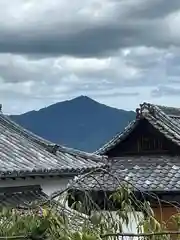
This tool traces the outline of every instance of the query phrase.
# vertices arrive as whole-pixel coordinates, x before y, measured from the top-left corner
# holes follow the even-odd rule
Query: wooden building
[[[144,197],[150,201],[158,220],[167,220],[173,214],[177,212],[177,207],[180,203],[180,109],[176,108],[161,106],[146,103],[142,103],[136,111],[136,119],[129,124],[124,130],[123,132],[119,133],[97,151],[96,154],[108,156],[109,169],[109,173],[99,173],[94,176],[90,176],[80,184],[76,186],[75,190],[89,190],[100,201],[97,203],[103,202],[104,197],[103,192],[112,192],[118,187],[120,183],[127,182],[131,184],[137,194],[141,198],[142,192]],[[159,198],[161,201],[161,208],[159,204]]]
[[[27,202],[35,201],[40,195],[43,200],[45,196],[50,196],[53,192],[61,190],[67,187],[67,185],[76,175],[84,173],[100,167],[104,166],[104,157],[72,149],[57,145],[42,138],[25,129],[14,122],[8,117],[3,114],[0,109],[0,206],[12,203],[13,206],[17,204],[23,204],[23,200]]]

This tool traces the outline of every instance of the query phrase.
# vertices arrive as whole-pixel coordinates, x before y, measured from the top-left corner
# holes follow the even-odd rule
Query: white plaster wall
[[[66,188],[68,183],[71,179],[69,178],[50,178],[46,177],[48,178],[35,178],[37,179],[28,178],[24,180],[23,179],[11,180],[12,179],[5,180],[1,180],[0,183],[0,187],[8,187],[19,186],[36,185],[40,185],[44,193],[45,193],[50,196],[53,192],[60,190],[62,190]]]
[[[138,226],[141,220],[142,222],[143,218],[143,213],[141,212],[135,212],[134,214],[130,212],[128,214],[128,218],[130,219],[129,223],[127,226],[124,222],[122,225],[122,232],[125,233],[130,233],[137,234],[138,232]],[[116,211],[111,211],[110,214],[112,215],[110,215],[113,219],[115,221],[120,221],[117,219],[119,219],[116,213]],[[133,238],[131,237],[123,237],[124,240],[130,240],[130,239],[136,240],[139,238],[135,237]],[[101,211],[101,214],[105,214],[104,217],[107,213],[107,216],[109,216],[109,211]],[[121,237],[117,238],[121,240],[123,238]],[[116,231],[119,232],[119,230]],[[93,212],[92,213],[93,215]]]

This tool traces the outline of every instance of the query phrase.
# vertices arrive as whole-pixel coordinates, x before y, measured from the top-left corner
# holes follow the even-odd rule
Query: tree
[[[27,209],[22,209],[2,208],[0,211],[0,220],[1,224],[0,229],[0,237],[6,239],[34,239],[67,240],[86,240],[107,239],[105,240],[113,239],[119,235],[123,235],[122,230],[122,224],[124,223],[128,224],[131,220],[127,213],[132,212],[137,218],[135,209],[137,205],[144,214],[144,219],[136,219],[139,223],[138,228],[138,233],[141,235],[146,233],[146,238],[155,239],[161,239],[165,240],[170,239],[170,235],[166,234],[162,235],[161,233],[168,230],[166,224],[161,224],[155,219],[154,214],[149,203],[146,201],[143,203],[137,200],[133,194],[133,190],[126,186],[121,186],[118,190],[111,195],[110,198],[113,202],[119,202],[119,208],[116,213],[116,218],[113,217],[110,210],[107,215],[107,213],[96,211],[97,209],[95,206],[93,213],[89,216],[83,214],[83,205],[79,202],[75,202],[74,205],[78,206],[78,212],[63,206],[62,201],[56,202],[50,204],[47,202],[41,205],[37,205]],[[178,227],[179,226],[180,218],[177,213],[173,218]]]

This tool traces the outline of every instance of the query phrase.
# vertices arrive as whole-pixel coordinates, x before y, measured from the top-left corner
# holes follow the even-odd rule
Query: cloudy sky
[[[172,106],[180,106],[180,0],[74,0],[70,1],[64,0],[0,0],[0,101],[3,105],[3,112],[8,113],[20,113],[34,109],[38,109],[56,102],[72,98],[81,95],[86,95],[111,106],[127,109],[134,109],[140,103],[145,101]]]

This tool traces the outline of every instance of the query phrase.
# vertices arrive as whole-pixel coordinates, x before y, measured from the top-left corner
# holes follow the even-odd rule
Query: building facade
[[[57,145],[42,138],[23,128],[14,122],[0,111],[0,193],[5,196],[11,193],[16,193],[20,194],[20,188],[24,191],[33,191],[38,185],[40,190],[48,196],[49,196],[55,192],[65,189],[70,180],[71,180],[77,175],[88,172],[103,166],[105,158],[94,154],[91,154]]]
[[[119,133],[97,151],[95,153],[100,155],[104,155],[108,156],[109,170],[107,173],[96,174],[96,181],[94,176],[90,177],[76,188],[79,189],[83,188],[98,196],[103,192],[110,193],[116,190],[121,184],[126,183],[132,186],[139,199],[143,200],[143,198],[151,202],[156,218],[161,221],[166,221],[174,214],[179,212],[180,194],[180,109],[171,107],[160,106],[146,103],[142,103],[136,111],[136,119],[129,124],[124,130],[123,132]],[[103,197],[106,195],[101,195],[99,204],[104,206]]]

